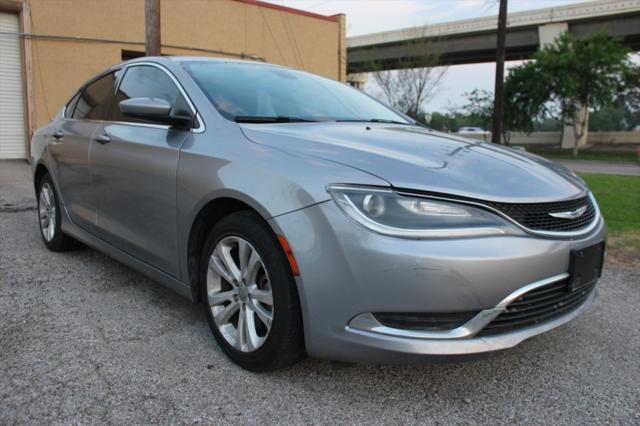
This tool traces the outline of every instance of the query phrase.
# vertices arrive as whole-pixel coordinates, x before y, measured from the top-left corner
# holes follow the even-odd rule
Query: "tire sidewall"
[[[293,292],[287,286],[295,288],[296,284],[294,280],[287,260],[283,253],[275,236],[261,219],[251,212],[245,211],[232,214],[222,219],[210,232],[205,242],[201,261],[200,278],[202,299],[207,315],[207,319],[217,342],[228,357],[246,369],[254,371],[261,371],[269,369],[279,355],[282,348],[286,345],[290,327],[295,326],[296,315],[300,316],[298,300],[292,300],[297,291]],[[218,329],[209,306],[207,292],[207,277],[209,260],[216,245],[223,239],[230,236],[241,237],[250,243],[260,256],[268,274],[273,296],[273,319],[271,328],[265,342],[257,350],[248,353],[239,351],[228,343]]]
[[[61,229],[62,213],[57,190],[50,175],[47,172],[40,181],[37,193],[37,204],[38,226],[43,242],[50,250],[57,251],[61,250],[64,243],[64,236]],[[54,236],[49,242],[45,237],[40,222],[40,210],[39,212],[40,204],[41,191],[46,182],[48,183],[52,190],[53,194],[53,200],[55,211]]]

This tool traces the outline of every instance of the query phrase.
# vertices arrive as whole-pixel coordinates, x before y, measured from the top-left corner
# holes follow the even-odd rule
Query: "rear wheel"
[[[59,199],[50,176],[47,172],[42,178],[37,193],[37,199],[40,230],[45,246],[52,251],[58,252],[70,250],[77,246],[77,241],[63,233],[61,229],[61,212]]]
[[[267,371],[290,365],[304,356],[303,334],[300,308],[296,286],[287,260],[270,228],[254,212],[244,211],[231,214],[223,219],[211,230],[206,241],[202,260],[201,275],[203,298],[209,324],[217,341],[226,355],[243,368],[253,371]]]

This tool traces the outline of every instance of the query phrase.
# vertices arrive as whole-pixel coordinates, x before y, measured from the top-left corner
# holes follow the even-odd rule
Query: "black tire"
[[[72,250],[78,247],[79,243],[71,237],[63,233],[61,226],[62,216],[61,207],[57,191],[49,174],[47,172],[41,179],[36,193],[38,206],[37,210],[38,218],[38,226],[43,242],[48,249],[55,252],[62,252]],[[41,200],[42,194],[42,189],[47,184],[53,196],[50,202],[55,210],[55,218],[53,222],[53,235],[51,239],[46,237],[41,223],[41,203],[45,202]]]
[[[270,371],[288,366],[306,357],[304,342],[301,309],[296,284],[288,261],[276,237],[268,225],[256,213],[249,211],[241,211],[230,214],[219,221],[210,231],[205,242],[201,260],[200,275],[200,285],[203,303],[210,327],[216,340],[225,354],[234,362],[245,369],[255,372]],[[239,237],[249,242],[258,253],[268,274],[271,291],[273,295],[273,318],[270,329],[262,345],[251,352],[242,352],[231,345],[221,333],[214,319],[207,292],[207,273],[210,259],[217,244],[226,237]]]

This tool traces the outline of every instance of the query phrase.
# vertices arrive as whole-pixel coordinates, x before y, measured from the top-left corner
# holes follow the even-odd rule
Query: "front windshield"
[[[308,73],[274,66],[249,63],[228,63],[196,61],[183,62],[184,67],[222,115],[231,120],[255,122],[250,118],[262,118],[264,122],[269,122],[269,118],[278,118],[282,121],[378,121],[399,122],[403,124],[409,124],[405,118],[355,89],[344,84]]]

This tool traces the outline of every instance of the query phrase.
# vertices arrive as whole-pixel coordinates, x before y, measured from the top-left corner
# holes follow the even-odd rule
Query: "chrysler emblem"
[[[556,218],[565,219],[575,219],[583,215],[587,209],[587,206],[583,206],[579,208],[571,211],[557,212],[549,213],[549,215]]]

